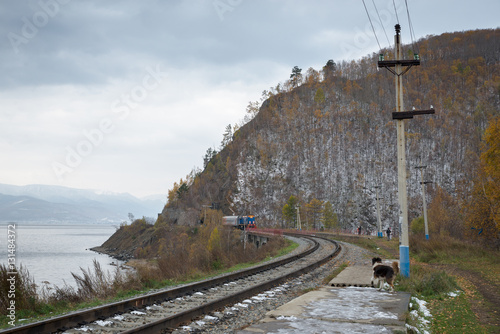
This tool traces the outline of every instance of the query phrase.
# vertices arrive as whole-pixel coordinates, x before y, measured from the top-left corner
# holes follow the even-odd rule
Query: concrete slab
[[[354,286],[357,287],[371,287],[371,280],[373,269],[368,266],[352,266],[346,268],[330,281],[328,285],[338,287]]]
[[[236,333],[242,334],[265,333],[295,333],[299,334],[320,333],[393,333],[397,331],[406,332],[405,325],[405,314],[408,309],[410,294],[401,292],[391,293],[369,287],[357,287],[337,288],[326,286],[317,290],[307,293],[276,309],[267,313],[266,317],[259,323]]]

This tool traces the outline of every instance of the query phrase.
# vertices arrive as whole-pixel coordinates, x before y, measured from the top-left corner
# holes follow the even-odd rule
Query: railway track
[[[13,328],[0,333],[65,333],[69,334],[78,333],[159,333],[163,331],[168,331],[184,323],[242,301],[285,282],[290,279],[314,269],[332,258],[338,253],[340,248],[336,242],[319,237],[305,236],[299,236],[306,239],[310,246],[303,252],[280,260],[222,276],[165,290],[86,310],[76,312],[42,321]]]

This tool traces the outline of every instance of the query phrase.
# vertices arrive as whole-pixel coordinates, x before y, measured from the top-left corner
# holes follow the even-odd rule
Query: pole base
[[[378,232],[378,236],[379,238],[383,238],[383,233],[382,232]]]
[[[408,278],[410,277],[410,265],[409,250],[409,246],[406,246],[400,245],[399,249],[400,251],[400,267],[401,275]]]
[[[429,235],[427,234],[425,236],[427,241],[428,239],[429,241]]]

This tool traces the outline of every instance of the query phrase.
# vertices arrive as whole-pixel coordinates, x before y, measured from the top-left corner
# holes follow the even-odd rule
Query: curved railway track
[[[307,239],[310,245],[306,250],[298,254],[280,260],[210,279],[164,290],[141,296],[81,311],[75,312],[38,322],[16,327],[2,331],[0,333],[30,334],[35,333],[128,333],[157,333],[177,327],[181,324],[236,303],[270,289],[292,278],[312,270],[331,259],[340,251],[340,247],[335,241],[315,236],[296,235],[288,234]]]

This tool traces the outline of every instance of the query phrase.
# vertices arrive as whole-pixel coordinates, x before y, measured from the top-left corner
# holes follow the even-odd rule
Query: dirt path
[[[479,299],[470,299],[471,307],[478,318],[480,323],[496,326],[499,334],[500,332],[500,286],[494,284],[483,278],[479,273],[462,269],[452,265],[438,265],[440,266],[432,266],[446,271],[450,276],[460,277],[471,283],[477,290],[480,293],[483,300]]]

